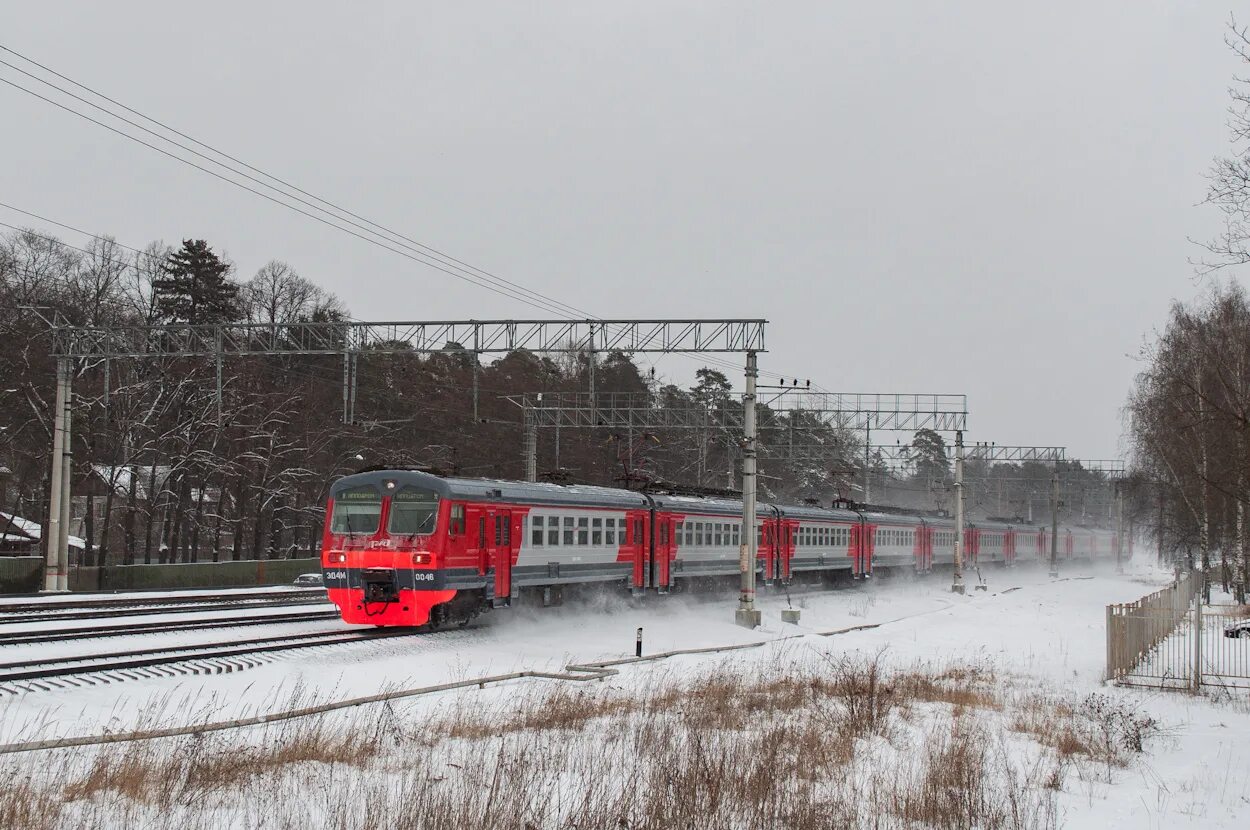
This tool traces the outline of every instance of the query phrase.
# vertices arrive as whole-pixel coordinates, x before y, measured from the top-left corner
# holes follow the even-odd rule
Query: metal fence
[[[1194,571],[1178,579],[1174,584],[1132,603],[1107,606],[1106,659],[1106,677],[1121,684],[1199,691],[1204,685],[1250,689],[1250,609],[1231,605],[1203,605],[1202,598],[1203,574]]]

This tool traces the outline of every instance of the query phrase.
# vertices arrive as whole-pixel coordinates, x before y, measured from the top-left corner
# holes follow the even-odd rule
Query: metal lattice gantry
[[[88,327],[53,324],[53,356],[71,358],[135,358],[248,355],[376,353],[441,353],[502,354],[522,350],[549,352],[620,351],[630,353],[654,353],[765,352],[764,329],[766,321],[757,319],[655,320],[580,320],[505,320],[253,323],[229,323],[205,325],[176,324]]]
[[[962,430],[967,424],[966,395],[936,395],[816,392],[807,390],[793,390],[781,394],[761,396],[760,404],[776,414],[802,413],[821,426],[850,431],[931,429],[938,432]],[[659,405],[647,394],[623,393],[588,394],[580,393],[531,393],[506,397],[533,418],[535,426],[542,428],[566,427],[705,428],[740,429],[744,413],[735,407]]]
[[[761,397],[761,403],[776,411],[793,411],[808,412],[819,418],[830,418],[830,426],[857,431],[880,430],[914,431],[928,429],[938,432],[952,432],[967,429],[967,396],[962,394],[829,392],[799,388],[777,389]]]
[[[1055,446],[1029,446],[982,444],[978,443],[965,448],[965,460],[992,463],[1042,463],[1051,464],[1064,461],[1066,448]],[[874,458],[878,458],[885,463],[907,462],[912,460],[914,451],[910,444],[896,444],[894,445],[872,445],[871,450]]]
[[[51,353],[57,364],[57,389],[54,413],[50,510],[45,584],[48,591],[68,589],[68,524],[71,489],[71,429],[73,366],[77,362],[103,361],[107,373],[108,361],[205,357],[215,360],[218,408],[220,418],[223,361],[234,356],[342,355],[344,421],[354,421],[357,362],[360,354],[504,354],[520,351],[590,354],[590,394],[595,397],[595,352],[656,353],[740,353],[746,356],[747,408],[753,415],[757,353],[766,351],[763,319],[632,319],[400,321],[371,322],[350,320],[314,322],[126,325],[102,327],[70,325],[59,314],[45,319],[51,330]],[[744,480],[749,477],[753,487],[755,442],[752,417],[744,418]],[[477,416],[479,362],[473,360],[473,413]],[[742,536],[754,545],[755,534],[744,529]],[[754,520],[754,512],[744,510],[744,523]]]
[[[967,424],[966,395],[890,393],[839,393],[787,388],[762,395],[760,403],[775,416],[790,416],[790,440],[769,450],[772,456],[797,460],[846,461],[849,454],[845,443],[812,440],[813,431],[861,432],[870,437],[872,430],[914,430],[955,431]],[[553,393],[508,395],[506,399],[522,410],[527,429],[603,428],[626,431],[639,430],[689,429],[709,432],[738,432],[744,428],[744,410],[734,406],[709,407],[698,403],[658,403],[646,393]]]
[[[1123,459],[1070,459],[1069,462],[1075,470],[1079,464],[1079,469],[1084,471],[1098,474],[1110,480],[1123,479],[1127,474],[1127,465]]]

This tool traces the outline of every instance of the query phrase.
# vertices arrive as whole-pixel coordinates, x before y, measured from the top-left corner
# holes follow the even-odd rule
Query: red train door
[[[484,508],[467,506],[465,512],[465,546],[467,555],[477,563],[480,573],[486,574],[492,565],[488,542],[488,513]]]
[[[760,525],[765,528],[764,543],[759,551],[765,560],[765,577],[770,580],[789,580],[791,574],[790,561],[793,555],[796,542],[794,525],[783,520],[773,518],[763,520]]]
[[[796,546],[796,538],[797,530],[796,523],[791,523],[787,522],[784,526],[784,545],[781,556],[781,579],[787,582],[791,579],[791,562],[795,552]]]
[[[772,580],[778,578],[779,570],[776,551],[779,547],[778,529],[775,521],[768,519],[763,519],[757,523],[760,530],[758,535],[757,554],[764,559],[765,569],[764,574],[765,580]]]
[[[848,552],[851,559],[851,566],[852,576],[856,578],[860,577],[860,571],[861,551],[863,532],[863,525],[861,521],[851,525]]]
[[[861,521],[852,526],[849,550],[852,558],[852,573],[855,578],[872,573],[872,558],[875,546],[875,526]]]
[[[876,525],[865,524],[866,554],[864,560],[864,574],[871,575],[873,568],[873,558],[875,555]]]
[[[657,514],[655,521],[655,539],[654,552],[651,573],[653,587],[666,588],[670,586],[670,566],[675,546],[675,534],[676,518]]]
[[[638,512],[630,512],[629,524],[632,536],[630,540],[633,565],[633,588],[638,589],[644,588],[646,584],[646,564],[650,558],[650,548],[647,530],[649,525],[649,514]]]
[[[512,560],[511,539],[512,529],[511,524],[512,516],[509,510],[491,510],[488,531],[492,563],[495,575],[495,597],[511,597],[511,572]]]

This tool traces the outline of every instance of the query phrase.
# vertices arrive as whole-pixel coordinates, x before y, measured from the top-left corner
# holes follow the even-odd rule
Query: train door
[[[471,561],[476,563],[480,574],[487,575],[492,565],[488,540],[488,529],[487,525],[490,520],[487,509],[481,507],[467,506],[465,510],[465,523],[464,532],[466,552]]]
[[[639,591],[646,586],[646,566],[651,557],[651,547],[648,533],[649,521],[649,514],[641,512],[630,512],[628,521],[630,533],[629,544],[633,564],[632,575],[632,587],[635,591]]]
[[[875,525],[865,524],[865,532],[866,548],[863,566],[863,571],[865,575],[871,575],[873,568],[873,559],[875,555],[875,547],[877,532],[877,528]]]
[[[861,540],[863,533],[863,522],[857,522],[851,526],[848,547],[848,553],[851,560],[851,570],[853,578],[859,578],[860,574],[860,551],[862,543]]]
[[[494,589],[496,598],[509,598],[512,593],[511,577],[512,555],[512,515],[510,510],[490,510],[487,530],[491,564],[494,569]]]
[[[791,563],[795,552],[797,527],[797,523],[783,522],[779,518],[778,523],[783,529],[782,542],[780,554],[780,579],[787,584],[791,578]]]
[[[656,513],[654,523],[654,531],[655,541],[650,572],[650,584],[665,591],[670,585],[670,566],[675,546],[675,538],[676,518],[668,516]]]
[[[851,526],[850,552],[852,559],[852,574],[854,578],[860,578],[871,574],[871,563],[874,547],[876,527],[862,520]]]
[[[776,560],[777,538],[777,532],[776,523],[772,520],[766,518],[758,521],[759,533],[758,532],[757,554],[764,559],[764,577],[767,582],[777,578],[778,569]],[[740,553],[740,561],[747,554]]]

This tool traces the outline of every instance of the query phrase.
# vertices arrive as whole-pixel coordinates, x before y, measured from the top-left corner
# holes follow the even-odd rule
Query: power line
[[[545,312],[551,312],[550,308],[545,307],[507,289],[496,288],[467,277],[426,258],[383,243],[354,231],[229,178],[125,132],[1,77],[0,82],[15,87],[70,113],[194,168],[281,206],[369,243],[433,268],[454,277],[480,286]]]
[[[462,267],[490,279],[550,302],[556,303],[583,317],[595,316],[575,307],[534,291],[522,285],[465,262],[318,196],[176,129],[161,121],[136,110],[10,48],[0,45],[1,49],[91,94],[241,166],[349,217],[359,220],[376,229],[413,245],[452,264]],[[0,59],[0,63],[131,125],[235,173],[239,171],[120,116],[98,105],[7,62]],[[282,192],[249,176],[249,179],[277,191]],[[289,198],[298,198],[286,192]],[[300,199],[301,203],[310,204]]]
[[[392,244],[405,246],[411,253],[396,249],[236,181],[179,156],[11,81],[0,78],[6,84],[117,134],[249,192],[353,236],[458,278],[545,311],[567,315],[563,308],[589,319],[596,316],[459,260],[319,197],[175,129],[1,44],[0,49],[143,119],[284,186],[376,228],[411,245],[406,245],[271,185],[145,127],[5,61],[0,63],[34,80],[224,169],[241,176],[286,198],[290,198]],[[704,361],[737,370],[736,365],[722,359],[709,357]],[[423,250],[414,250],[412,244]]]
[[[396,232],[387,229],[368,220],[363,220],[369,225],[376,227],[389,236],[384,235],[367,227],[319,206],[314,203],[269,184],[254,176],[248,174],[183,144],[173,140],[135,122],[111,111],[70,91],[51,83],[5,61],[0,60],[0,65],[6,66],[34,80],[84,104],[102,112],[150,135],[161,141],[166,142],[193,155],[232,173],[241,176],[245,179],[282,196],[282,197],[291,199],[312,209],[330,216],[334,219],[343,222],[364,232],[379,237],[389,243],[396,244],[411,251],[419,257],[434,256],[440,257],[439,263],[455,269],[457,271],[466,271],[466,275],[460,278],[474,281],[478,278],[474,274],[467,272],[466,269],[472,269],[472,271],[481,271],[471,266],[458,267],[464,264],[421,243],[409,239]],[[510,291],[514,290],[530,296],[545,303],[549,303],[566,308],[577,313],[581,316],[593,316],[580,311],[559,301],[533,291],[524,287],[485,272],[480,272],[483,277],[493,282],[507,286],[503,291]],[[331,205],[337,211],[353,216],[350,212],[322,200],[314,196],[312,198],[323,203]],[[285,183],[275,177],[270,176],[262,171],[256,171],[267,177],[280,182],[286,186],[303,193],[301,190]],[[37,94],[26,88],[8,81],[5,82],[11,85],[35,95]],[[127,134],[122,133],[133,140],[150,147],[152,146],[141,140]],[[96,123],[100,123],[74,110],[68,110]],[[233,157],[216,150],[211,150],[227,158],[233,159]],[[256,169],[242,162],[237,162],[248,169],[256,170]],[[400,240],[404,240],[413,244],[408,246],[404,241],[398,241],[389,237],[399,237]],[[191,164],[199,169],[204,169],[184,159],[178,159],[186,163]],[[425,262],[433,267],[439,267],[433,263]],[[155,123],[161,123],[151,119],[147,119]],[[237,182],[230,182],[239,186]],[[289,204],[284,206],[291,207]],[[213,172],[205,170],[204,172]],[[161,149],[153,147],[153,149]],[[318,218],[314,216],[312,218]]]
[[[131,120],[4,60],[0,64],[63,94],[210,163],[279,194],[282,199],[277,199],[156,146],[9,80],[1,79],[4,83],[88,121],[189,166],[341,231],[463,280],[544,311],[554,311],[558,314],[592,317],[596,315],[465,262],[355,212],[282,179],[137,110],[11,48],[0,44],[0,49],[33,66],[90,94],[240,166],[330,208],[322,207],[263,181]],[[389,243],[383,244],[281,200],[291,199]],[[710,356],[703,362],[736,370],[737,366],[729,361]],[[413,255],[397,250],[389,245],[400,245]],[[376,231],[350,220],[356,218]],[[781,377],[771,372],[760,372],[765,375]]]

